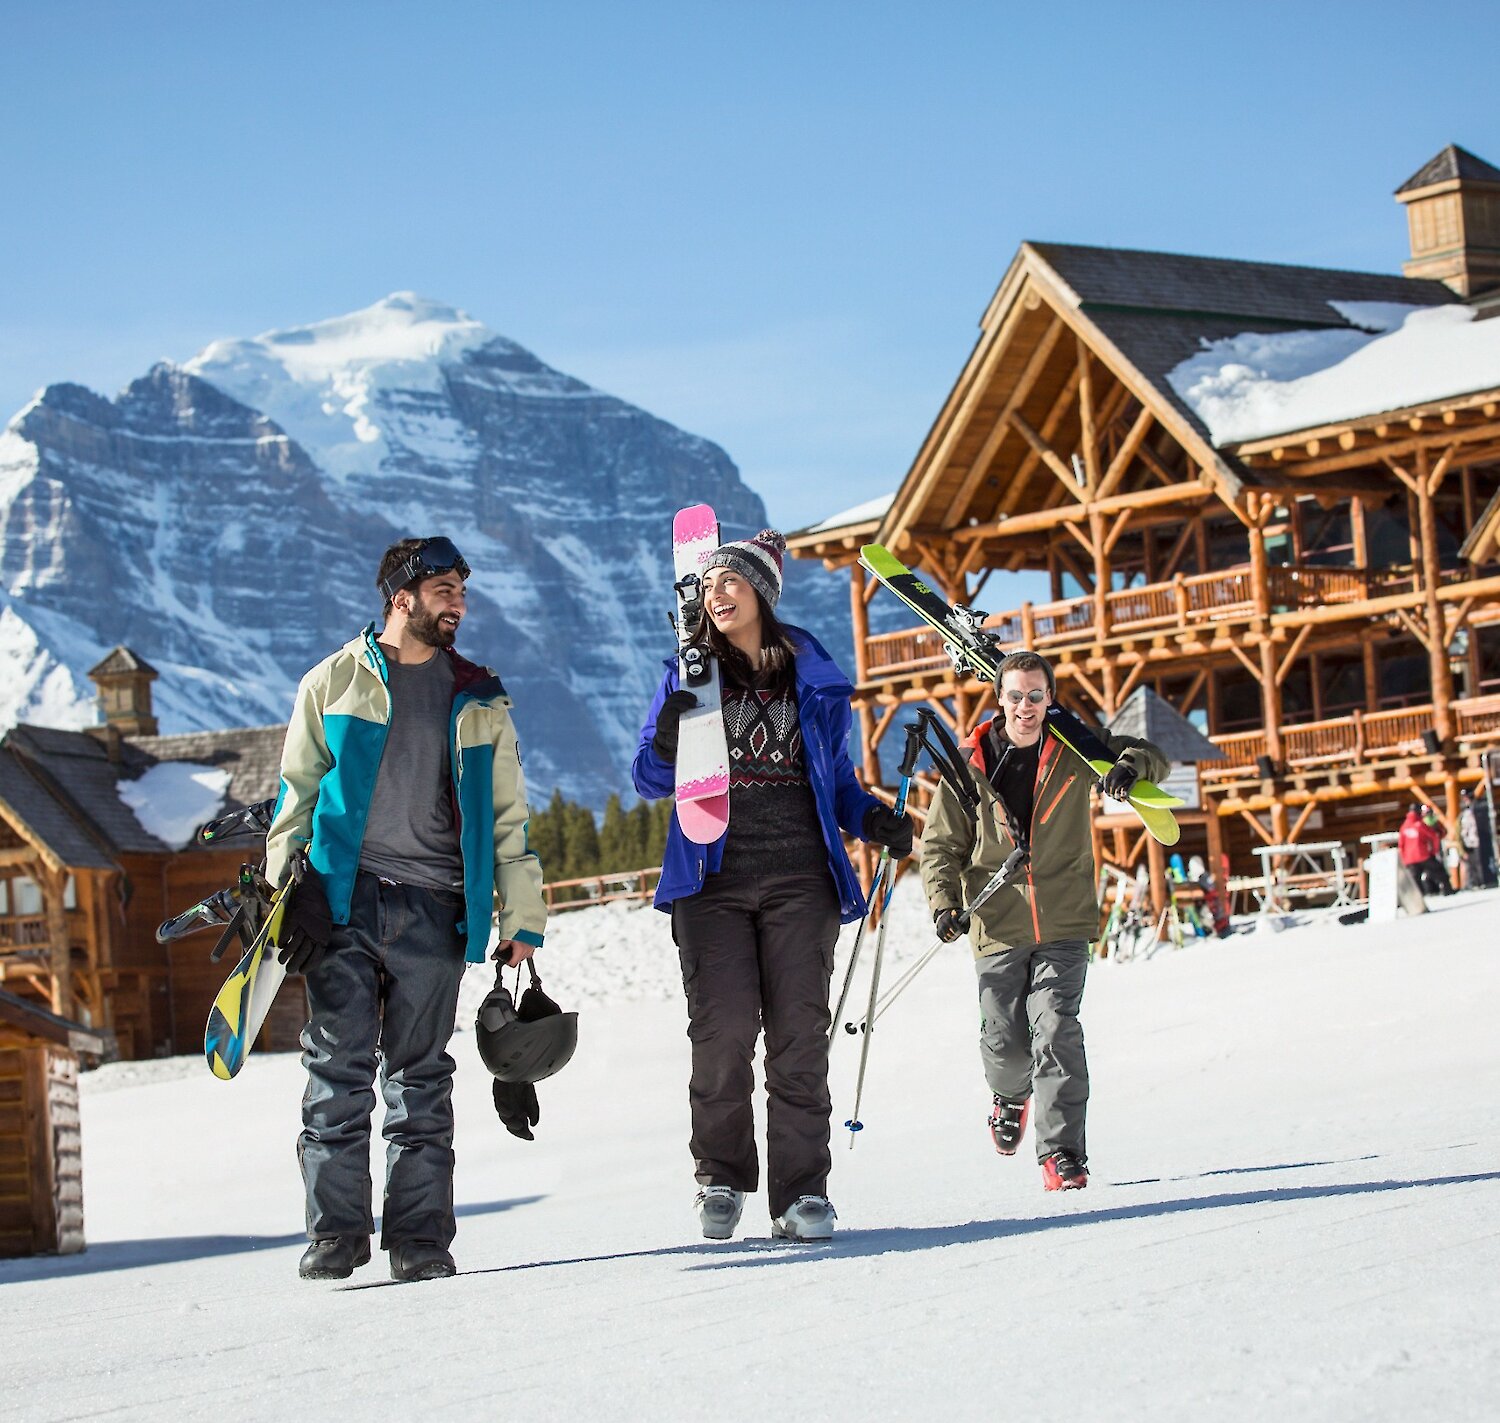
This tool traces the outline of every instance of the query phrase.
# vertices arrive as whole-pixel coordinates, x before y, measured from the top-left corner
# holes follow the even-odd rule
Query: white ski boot
[[[830,1239],[833,1235],[836,1212],[827,1197],[804,1194],[784,1214],[774,1219],[772,1225],[772,1237],[796,1241],[818,1241]]]
[[[726,1186],[713,1185],[700,1189],[695,1199],[704,1238],[714,1240],[726,1240],[731,1238],[743,1212],[745,1193]]]

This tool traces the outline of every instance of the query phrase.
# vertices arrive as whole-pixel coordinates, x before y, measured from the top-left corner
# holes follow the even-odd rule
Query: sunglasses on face
[[[1014,707],[1020,707],[1024,701],[1035,705],[1041,705],[1047,698],[1047,692],[1043,689],[1034,689],[1024,692],[1013,690],[1004,691],[1004,700]]]

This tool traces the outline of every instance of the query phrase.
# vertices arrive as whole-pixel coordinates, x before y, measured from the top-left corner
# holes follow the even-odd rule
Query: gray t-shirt
[[[360,856],[360,867],[385,878],[412,885],[449,890],[462,888],[463,870],[454,810],[449,739],[454,674],[450,659],[438,651],[423,665],[403,665],[387,657],[387,674],[391,705],[390,725],[369,810]]]

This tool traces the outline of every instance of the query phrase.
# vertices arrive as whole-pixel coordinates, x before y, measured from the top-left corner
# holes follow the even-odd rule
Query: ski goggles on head
[[[1002,699],[1014,707],[1018,707],[1024,702],[1029,702],[1034,705],[1039,705],[1047,700],[1048,694],[1045,689],[1031,689],[1025,692],[1014,690],[1007,690],[1001,694]]]
[[[425,539],[391,575],[381,581],[380,590],[385,598],[390,599],[399,591],[422,579],[452,572],[457,573],[461,580],[467,580],[471,573],[470,566],[451,540],[445,537]]]

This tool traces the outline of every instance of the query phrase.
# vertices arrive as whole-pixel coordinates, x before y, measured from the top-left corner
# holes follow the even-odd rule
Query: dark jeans
[[[689,1091],[692,1120],[691,1146],[698,1183],[754,1192],[759,1182],[752,1102],[754,1049],[764,1026],[769,1209],[780,1217],[802,1194],[825,1195],[831,1163],[829,1147],[831,1104],[828,1082],[829,987],[841,913],[832,877],[825,873],[767,876],[709,876],[702,891],[672,904],[673,936],[679,947],[688,1009],[693,1062]]]
[[[1433,857],[1410,866],[1424,894],[1445,896],[1454,892],[1445,866],[1440,858]]]
[[[417,1239],[449,1245],[454,1237],[452,1080],[455,1064],[445,1049],[455,1026],[458,991],[464,968],[464,938],[456,928],[464,908],[460,894],[388,883],[363,870],[356,877],[348,926],[336,926],[329,952],[306,980],[311,1017],[301,1037],[308,1078],[298,1152],[306,1193],[306,1223],[308,1236],[369,1235],[373,1230],[369,1146],[377,1068],[386,1110],[383,1132],[388,1145],[381,1247]]]
[[[1027,948],[1014,947],[976,960],[981,1012],[981,1057],[990,1091],[1010,1101],[1021,1101],[1034,1094],[1033,1123],[1038,1160],[1061,1149],[1086,1162],[1085,1123],[1089,1078],[1079,1013],[1088,964],[1088,944],[1081,940],[1060,940]]]

